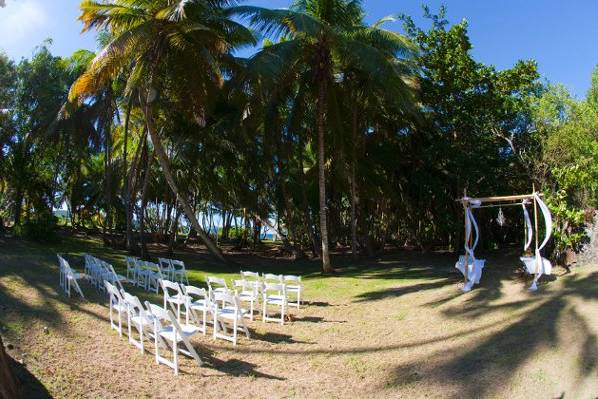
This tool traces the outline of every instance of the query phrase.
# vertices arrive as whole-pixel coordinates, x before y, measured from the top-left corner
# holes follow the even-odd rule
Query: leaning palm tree
[[[178,199],[189,221],[211,253],[223,261],[223,254],[203,230],[188,202],[186,193],[181,192],[175,181],[168,158],[163,146],[154,115],[158,102],[158,92],[169,94],[176,97],[179,104],[185,104],[186,112],[201,125],[204,121],[204,109],[211,93],[221,85],[223,73],[230,69],[232,61],[231,50],[238,46],[254,43],[253,35],[247,28],[229,18],[226,8],[233,2],[229,0],[143,0],[84,1],[80,4],[82,12],[80,18],[84,24],[84,32],[91,29],[108,30],[112,38],[96,57],[86,72],[73,84],[70,94],[71,100],[84,98],[110,84],[119,73],[126,71],[127,76],[125,96],[135,91],[139,94],[139,104],[145,118],[146,127],[163,174],[170,188]]]
[[[316,120],[318,160],[319,209],[323,272],[333,272],[329,254],[327,214],[325,137],[330,125],[329,94],[338,81],[342,79],[342,67],[349,65],[362,76],[367,76],[371,87],[376,87],[400,101],[410,98],[411,91],[404,79],[406,70],[404,61],[399,56],[410,56],[413,47],[405,37],[381,28],[382,22],[367,28],[363,23],[363,11],[360,0],[295,0],[290,9],[273,10],[251,6],[237,6],[230,11],[247,20],[264,35],[279,38],[279,42],[265,47],[251,61],[249,68],[270,76],[275,84],[294,75],[299,80],[304,80],[306,76],[312,76],[316,102]]]

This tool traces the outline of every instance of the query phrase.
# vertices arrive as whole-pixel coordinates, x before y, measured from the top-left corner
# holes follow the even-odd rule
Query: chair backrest
[[[171,264],[173,268],[173,270],[178,271],[183,271],[183,273],[186,269],[183,261],[171,259]]]
[[[128,271],[129,270],[134,270],[136,267],[138,258],[134,257],[126,257],[126,262]]]
[[[258,290],[258,284],[260,284],[256,281],[240,280],[234,280],[233,283],[233,287],[236,291],[239,288],[244,291],[251,291],[255,294],[257,294]]]
[[[209,303],[209,295],[206,289],[193,286],[183,286],[184,293],[186,296],[189,305],[194,299],[195,298],[200,298],[206,301],[206,304]]]
[[[157,305],[150,303],[147,301],[145,301],[145,305],[148,313],[149,314],[153,317],[155,321],[158,325],[157,327],[160,328],[162,327],[161,321],[165,320],[169,321],[170,319],[168,315],[168,311],[161,307]]]
[[[254,280],[258,281],[261,280],[259,273],[255,272],[247,271],[240,271],[240,272],[242,279],[247,280]]]
[[[284,281],[283,276],[284,275],[280,275],[268,273],[263,275],[263,280],[266,282],[276,282],[281,283]]]
[[[104,279],[104,284],[108,293],[109,294],[111,303],[116,304],[121,303],[123,300],[121,295],[117,288],[112,284]]]
[[[126,292],[123,292],[123,298],[124,302],[128,305],[129,312],[133,315],[137,315],[142,316],[144,315],[145,311],[138,297],[132,295]]]
[[[240,302],[238,297],[234,292],[230,291],[226,291],[219,294],[218,301],[222,306],[223,307],[234,307],[237,313],[240,308]]]
[[[159,265],[155,263],[147,261],[145,263],[145,268],[155,273],[159,274],[161,280],[163,277],[162,271]]]
[[[265,283],[263,287],[263,291],[265,295],[267,292],[274,291],[283,293],[283,296],[286,292],[286,288],[285,284],[279,284]]]
[[[175,295],[181,295],[182,297],[182,291],[180,286],[178,283],[167,280],[161,279],[163,280],[160,280],[164,294],[165,297],[168,298]],[[173,295],[171,295],[170,289],[176,293]]]
[[[289,283],[289,282],[297,284],[300,284],[301,282],[301,276],[293,275],[284,275],[283,279],[284,283]]]
[[[171,270],[171,260],[166,258],[158,258],[158,263],[162,271],[169,270],[167,271]]]
[[[208,294],[206,289],[193,286],[183,286],[184,292],[187,296],[200,296],[206,298]]]
[[[224,288],[228,288],[226,281],[222,278],[212,276],[208,276],[207,279],[207,283],[208,287],[212,290],[218,287],[213,287],[215,286],[219,286]]]

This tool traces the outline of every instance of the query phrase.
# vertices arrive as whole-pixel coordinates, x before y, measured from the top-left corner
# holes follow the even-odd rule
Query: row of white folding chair
[[[71,288],[74,288],[77,293],[83,298],[85,298],[83,293],[78,283],[78,279],[82,278],[82,274],[73,271],[68,262],[61,256],[57,255],[59,263],[59,282],[60,286],[66,294],[70,297],[71,295]]]
[[[135,273],[136,285],[142,287],[147,291],[148,290],[158,293],[160,286],[160,282],[164,277],[162,273],[161,269],[159,265],[155,263],[138,259],[135,259],[135,263],[136,267]]]
[[[189,285],[189,282],[184,262],[179,260],[164,258],[158,258],[158,262],[165,278],[171,281],[175,281],[180,283]]]
[[[235,293],[225,289],[207,290],[191,286],[186,286],[173,281],[161,280],[164,297],[164,310],[169,306],[179,321],[184,308],[186,322],[188,325],[191,319],[196,322],[204,336],[207,330],[207,315],[211,314],[214,326],[213,337],[229,340],[236,346],[238,330],[244,332],[249,339],[249,331],[244,321],[247,311],[241,307],[239,299]],[[231,327],[232,333],[228,335],[227,324]],[[202,314],[201,320],[198,313]]]
[[[283,283],[272,283],[260,281],[238,280],[234,280],[233,285],[234,291],[240,303],[249,302],[250,310],[243,314],[249,317],[253,322],[254,310],[259,301],[262,303],[262,321],[278,321],[284,325],[284,319],[288,309],[287,286]],[[230,292],[225,280],[217,277],[207,276],[207,283],[209,288],[210,296],[218,300],[219,296],[224,292]],[[270,317],[269,308],[273,306],[278,307],[280,311],[279,318]]]
[[[138,298],[123,291],[119,291],[117,287],[106,281],[105,286],[109,294],[110,318],[111,328],[115,329],[122,337],[122,316],[127,315],[128,341],[144,352],[144,335],[153,340],[155,348],[155,358],[157,364],[165,364],[174,369],[174,373],[178,375],[178,354],[181,353],[194,359],[201,366],[202,362],[189,340],[191,336],[200,331],[198,327],[188,324],[181,325],[170,310],[166,310],[157,305],[152,304],[146,301],[144,308]],[[172,361],[160,354],[160,348],[171,348],[173,355]],[[134,338],[132,332],[132,327],[138,330],[139,342]],[[114,318],[114,310],[118,316],[118,325]]]
[[[285,284],[285,294],[287,297],[287,303],[299,309],[301,304],[303,287],[301,279],[301,276],[293,275],[281,275],[266,273],[261,275],[257,272],[245,271],[240,271],[243,280],[247,280],[253,282],[276,283]]]
[[[285,284],[287,298],[287,302],[298,309],[299,309],[301,304],[303,287],[301,277],[296,275],[288,275],[265,273],[261,275],[257,272],[245,271],[241,271],[240,273],[243,280],[268,283],[278,283]]]
[[[122,282],[128,281],[126,277],[116,273],[112,265],[100,259],[85,253],[84,257],[85,261],[85,272],[91,284],[101,291],[105,290],[104,280],[117,285],[119,289],[123,289]]]

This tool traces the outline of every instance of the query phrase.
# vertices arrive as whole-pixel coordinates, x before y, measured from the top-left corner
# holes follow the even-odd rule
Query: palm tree
[[[158,89],[169,90],[188,105],[188,114],[202,125],[204,109],[210,92],[217,90],[223,80],[223,72],[233,60],[229,53],[234,47],[255,42],[251,31],[229,18],[227,10],[230,0],[220,0],[203,1],[197,0],[149,0],[145,1],[129,0],[115,0],[111,2],[86,1],[81,2],[82,13],[80,17],[84,24],[84,31],[94,28],[109,30],[112,39],[96,57],[88,69],[71,88],[70,99],[81,98],[106,86],[123,70],[127,70],[126,95],[136,89],[139,93],[139,102],[157,159],[170,188],[178,199],[188,219],[210,252],[220,260],[224,260],[223,254],[202,229],[184,193],[177,186],[155,122],[154,112],[158,106]]]
[[[343,79],[342,66],[350,65],[363,76],[368,77],[370,87],[377,87],[389,97],[402,101],[409,96],[411,91],[403,79],[406,68],[397,55],[409,55],[412,47],[407,39],[397,34],[381,29],[381,23],[367,28],[363,23],[363,11],[360,0],[295,0],[290,9],[273,10],[251,6],[236,6],[230,11],[248,20],[253,26],[267,36],[278,36],[282,41],[263,48],[252,60],[253,68],[269,75],[288,78],[294,70],[296,78],[303,80],[307,76],[313,76],[311,84],[315,86],[319,200],[319,209],[323,272],[328,273],[333,271],[329,255],[327,212],[325,137],[329,127],[329,94],[338,81]]]

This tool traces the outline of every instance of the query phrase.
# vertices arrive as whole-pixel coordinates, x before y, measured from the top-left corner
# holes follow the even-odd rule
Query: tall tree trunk
[[[179,208],[177,204],[175,204],[175,216],[172,225],[172,230],[170,236],[168,248],[168,255],[172,257],[173,256],[174,248],[176,241],[179,223],[180,215],[181,215],[180,206]]]
[[[299,135],[299,150],[298,154],[299,174],[300,179],[299,180],[301,192],[303,211],[306,223],[308,238],[311,244],[311,249],[314,257],[320,255],[320,249],[317,240],[314,219],[308,203],[305,178],[303,156],[304,144],[302,135]]]
[[[166,154],[154,125],[153,115],[149,105],[143,103],[142,107],[145,118],[148,131],[152,141],[157,158],[165,178],[174,195],[178,198],[182,208],[187,218],[204,244],[212,255],[222,262],[227,262],[220,248],[214,244],[201,227],[195,214],[189,204],[186,196],[181,195],[171,172],[169,161]]]
[[[129,130],[130,117],[132,106],[133,96],[130,95],[127,107],[124,130],[123,164],[123,191],[122,195],[123,199],[123,203],[125,210],[126,227],[125,238],[125,248],[130,252],[133,247],[132,222],[132,210],[130,204],[129,179],[127,165]]]
[[[145,149],[145,171],[142,189],[142,199],[141,208],[139,216],[139,220],[140,224],[139,231],[141,247],[141,257],[145,259],[148,255],[147,247],[145,237],[145,219],[147,203],[147,194],[149,183],[150,176],[151,172],[151,162],[153,158],[150,154],[150,150],[146,144]]]
[[[351,172],[351,230],[352,238],[351,245],[352,257],[357,259],[357,229],[358,223],[356,210],[358,201],[357,192],[356,170],[357,158],[357,153],[356,149],[358,144],[357,142],[358,138],[358,117],[356,107],[353,111],[352,149]]]
[[[319,79],[319,94],[317,111],[318,147],[318,169],[319,173],[318,177],[319,195],[320,221],[321,240],[322,252],[322,264],[323,272],[328,273],[333,271],[329,255],[328,227],[327,222],[326,184],[325,183],[325,138],[327,106],[327,82],[324,74],[320,74]]]

